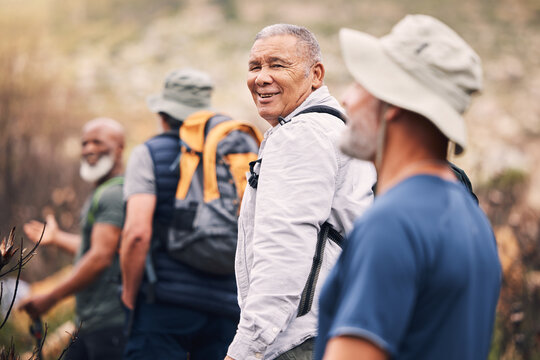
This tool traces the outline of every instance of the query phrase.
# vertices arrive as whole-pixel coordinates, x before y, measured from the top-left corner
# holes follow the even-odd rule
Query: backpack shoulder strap
[[[187,195],[193,176],[199,164],[205,141],[205,130],[207,122],[216,114],[210,111],[199,111],[186,118],[179,130],[179,135],[181,144],[180,169],[180,179],[177,188],[176,199],[184,199]]]
[[[185,146],[190,150],[197,152],[202,152],[205,140],[205,130],[206,124],[216,113],[204,110],[194,113],[185,119],[179,130],[179,136],[184,147]]]
[[[97,187],[92,197],[90,208],[87,217],[87,222],[91,225],[93,225],[95,218],[95,214],[98,208],[99,202],[104,191],[108,188],[115,185],[123,185],[124,180],[123,176],[113,177],[113,178],[109,179]]]
[[[346,123],[346,116],[338,110],[332,107],[324,105],[317,105],[306,108],[293,116],[295,117],[302,114],[317,112],[315,113],[324,113],[332,115],[338,118],[344,122],[342,123]],[[256,162],[261,163],[263,159],[259,159],[255,162],[250,162],[250,171],[251,175],[248,181],[248,183],[252,188],[256,189],[258,184],[258,175],[253,170]],[[279,117],[278,120],[281,125],[282,125],[291,121],[286,121],[281,117]]]
[[[448,160],[448,164],[456,177],[467,189],[477,204],[479,203],[479,201],[473,190],[471,182],[464,170],[460,168]]]
[[[346,122],[346,116],[338,110],[332,107],[324,105],[317,105],[306,108],[293,116],[295,117],[302,114],[317,112],[315,113],[324,113],[332,115],[338,118],[344,122],[345,124]]]
[[[324,251],[327,240],[330,240],[334,242],[341,248],[343,247],[344,237],[336,230],[335,230],[331,224],[325,221],[322,225],[318,234],[315,252],[313,257],[312,266],[302,293],[298,309],[297,317],[301,317],[308,313],[311,309],[314,297],[315,290],[323,260]]]
[[[232,132],[236,130],[246,133],[255,139],[259,146],[262,140],[262,135],[256,127],[246,122],[231,119],[221,122],[211,129],[208,134],[204,145],[203,158],[204,188],[204,201],[207,202],[211,201],[220,197],[217,180],[216,165],[216,155],[219,142]],[[249,162],[246,163],[246,171]]]

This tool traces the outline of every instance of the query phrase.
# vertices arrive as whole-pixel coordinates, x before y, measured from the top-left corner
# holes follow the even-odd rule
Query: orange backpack
[[[174,207],[173,221],[168,231],[166,246],[170,256],[197,269],[216,274],[230,274],[234,272],[234,260],[237,238],[237,222],[240,204],[247,182],[246,173],[249,173],[249,163],[257,158],[262,136],[258,129],[249,123],[231,119],[227,116],[208,111],[200,111],[189,116],[183,123],[179,131],[181,147],[179,158],[180,174]]]

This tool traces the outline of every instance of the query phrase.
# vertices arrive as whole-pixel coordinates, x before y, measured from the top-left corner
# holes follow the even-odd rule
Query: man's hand
[[[49,293],[44,295],[37,295],[27,299],[18,307],[18,309],[27,312],[30,317],[34,320],[38,318],[43,314],[47,312],[50,308],[56,304],[56,300]]]
[[[236,360],[232,358],[227,355],[224,360]]]
[[[55,240],[58,234],[58,225],[55,219],[54,215],[48,215],[46,219],[46,227],[40,245],[50,245],[55,244]],[[37,243],[39,240],[43,231],[43,228],[45,224],[34,220],[27,223],[22,227],[26,235],[32,242]]]
[[[54,245],[72,254],[76,254],[81,242],[81,235],[68,233],[59,229],[58,225],[53,214],[46,217],[46,226],[40,245]],[[32,242],[37,243],[39,240],[43,231],[43,223],[36,221],[30,221],[23,226],[23,230],[27,236]]]

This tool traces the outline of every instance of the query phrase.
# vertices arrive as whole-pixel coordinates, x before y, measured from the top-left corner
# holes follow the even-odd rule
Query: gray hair
[[[296,37],[298,41],[304,44],[308,58],[312,60],[314,64],[318,62],[322,62],[322,56],[320,46],[313,33],[304,27],[290,24],[275,24],[263,28],[256,36],[254,41],[275,36],[286,35],[291,35]]]

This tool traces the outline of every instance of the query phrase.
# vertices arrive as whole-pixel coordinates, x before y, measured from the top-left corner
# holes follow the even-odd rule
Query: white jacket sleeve
[[[273,342],[279,334],[297,314],[301,294],[310,270],[317,240],[317,234],[322,224],[330,215],[339,164],[336,148],[328,136],[321,131],[305,122],[293,122],[277,130],[267,141],[264,151],[256,197],[256,210],[254,215],[253,260],[249,282],[249,293],[245,300],[237,334],[228,351],[229,355],[236,359],[254,359],[261,358],[267,346]]]

